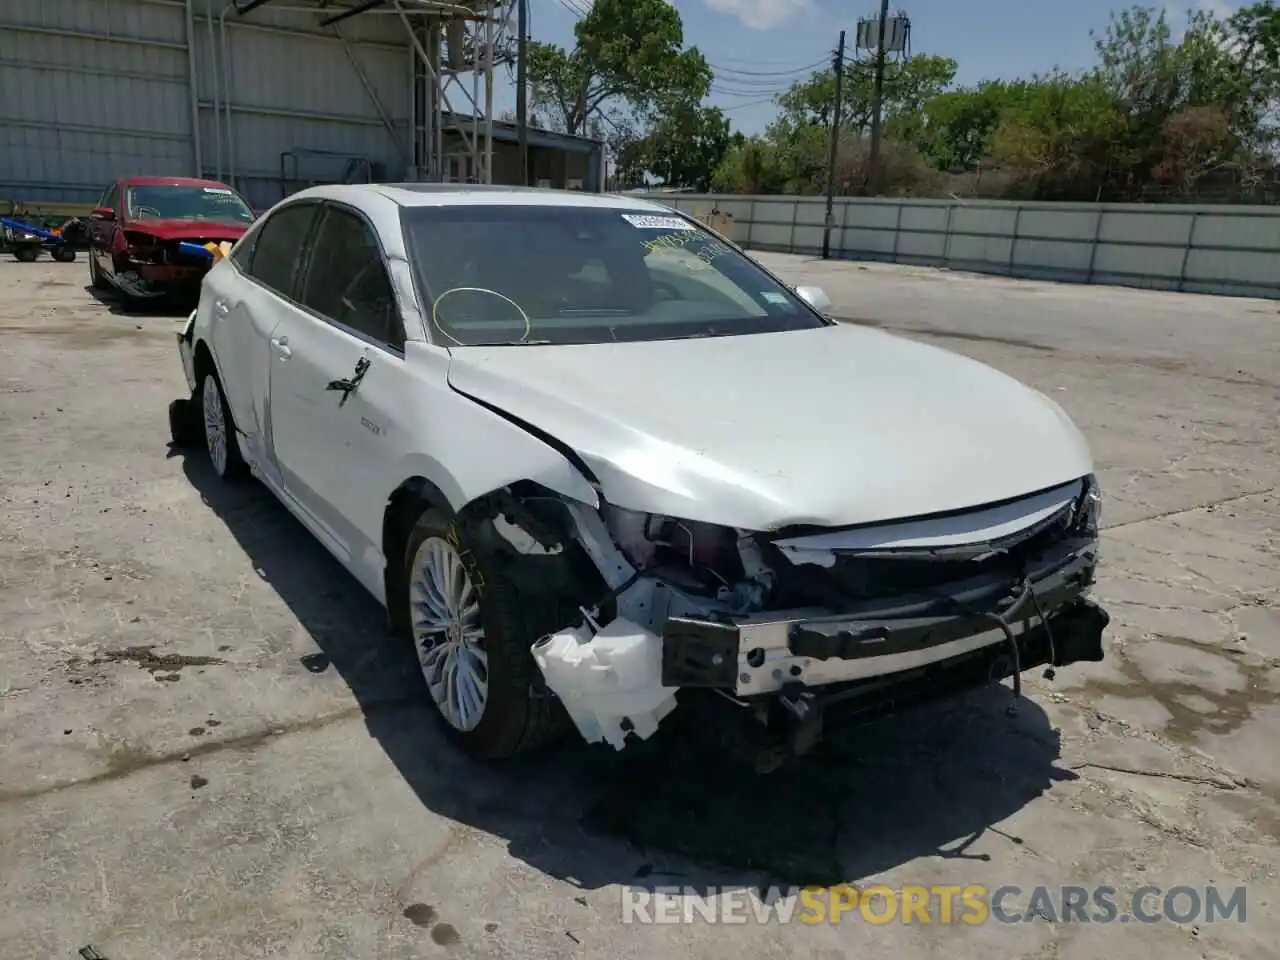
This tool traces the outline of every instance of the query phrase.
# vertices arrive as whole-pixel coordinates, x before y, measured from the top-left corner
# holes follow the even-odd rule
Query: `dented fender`
[[[448,353],[432,345],[411,341],[406,344],[406,359],[412,358],[417,402],[405,415],[404,432],[405,446],[388,481],[384,496],[388,496],[406,480],[419,476],[439,490],[455,513],[483,497],[521,481],[530,481],[568,499],[597,509],[601,504],[595,487],[581,469],[551,443],[482,404],[464,398],[449,386],[444,372],[450,362]]]

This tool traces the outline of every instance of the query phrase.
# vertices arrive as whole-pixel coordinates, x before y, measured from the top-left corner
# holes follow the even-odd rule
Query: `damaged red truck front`
[[[90,281],[95,290],[115,289],[128,300],[148,300],[166,297],[188,300],[197,298],[202,279],[226,244],[234,244],[256,219],[250,205],[228,185],[210,180],[169,177],[135,177],[117,181],[106,188],[90,218]]]

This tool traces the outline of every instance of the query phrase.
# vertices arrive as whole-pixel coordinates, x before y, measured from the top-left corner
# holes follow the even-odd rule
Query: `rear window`
[[[138,220],[155,219],[223,222],[248,225],[255,220],[253,211],[234,191],[225,187],[178,185],[141,185],[129,187],[126,192],[127,217]]]
[[[826,322],[754,262],[704,228],[677,215],[641,209],[486,204],[406,208],[402,214],[410,256],[437,341],[454,345],[541,343],[587,343],[741,335],[824,326]]]

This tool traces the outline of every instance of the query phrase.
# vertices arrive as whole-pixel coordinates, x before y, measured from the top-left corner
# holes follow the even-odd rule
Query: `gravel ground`
[[[1101,597],[1113,615],[1108,661],[1030,678],[1020,715],[1006,718],[1007,692],[989,690],[857,730],[790,774],[750,783],[676,744],[657,744],[628,763],[574,744],[500,768],[468,762],[447,748],[421,704],[407,651],[385,641],[379,609],[261,488],[219,489],[200,458],[167,448],[166,404],[184,390],[170,315],[132,316],[86,291],[86,265],[0,263],[0,940],[16,958],[72,957],[87,942],[111,960],[164,958],[741,957],[1061,958],[1271,958],[1279,938],[1280,708],[1280,510],[1280,312],[1275,302],[1066,286],[762,254],[787,280],[824,285],[842,318],[895,330],[984,360],[1053,395],[1090,436],[1107,496]],[[671,884],[700,886],[832,881],[970,885],[1036,887],[1161,887],[1247,886],[1247,921],[1132,924],[1100,941],[1099,923],[871,924],[851,913],[842,924],[624,925],[622,903],[629,891]]]

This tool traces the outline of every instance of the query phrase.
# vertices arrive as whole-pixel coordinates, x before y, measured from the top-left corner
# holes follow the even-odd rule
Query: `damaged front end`
[[[124,233],[120,248],[116,250],[114,258],[114,282],[123,292],[136,299],[152,299],[187,290],[196,289],[215,260],[215,250],[228,241],[212,238],[181,240],[164,239],[144,232],[131,230]]]
[[[863,718],[1012,676],[1016,703],[1022,671],[1103,659],[1102,633],[1110,618],[1087,597],[1096,573],[1100,493],[1092,476],[1025,498],[955,514],[841,530],[796,530],[767,534],[630,511],[605,504],[601,510],[550,496],[541,514],[513,496],[492,511],[494,531],[522,556],[572,549],[590,560],[604,593],[595,604],[581,603],[565,627],[540,637],[531,650],[549,690],[559,698],[584,739],[623,748],[631,738],[649,738],[678,704],[718,712],[698,727],[752,753],[763,770],[810,749],[833,720]]]

